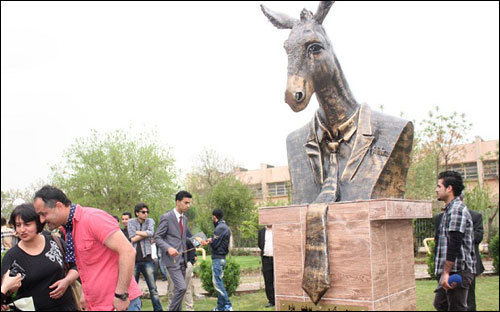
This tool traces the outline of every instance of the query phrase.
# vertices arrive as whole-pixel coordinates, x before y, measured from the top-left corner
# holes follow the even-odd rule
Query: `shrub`
[[[429,244],[430,253],[427,253],[426,261],[427,265],[427,271],[431,278],[432,279],[436,279],[435,270],[435,249],[434,251],[435,246],[435,242],[430,240],[428,246]]]
[[[240,281],[240,266],[231,256],[226,259],[226,266],[224,270],[224,275],[223,280],[226,291],[229,297],[235,294],[236,290],[239,285]],[[213,285],[212,278],[212,260],[205,260],[200,263],[200,278],[202,282],[202,286],[204,290],[208,292],[209,296],[216,297],[217,295],[216,291]]]
[[[499,263],[499,235],[497,234],[491,239],[488,247],[489,247],[490,252],[493,259],[493,264],[495,272],[498,273],[499,271],[499,267],[498,269]]]

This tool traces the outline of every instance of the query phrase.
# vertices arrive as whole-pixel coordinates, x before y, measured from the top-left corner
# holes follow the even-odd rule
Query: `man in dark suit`
[[[258,233],[258,245],[261,250],[262,264],[262,270],[264,278],[266,295],[268,300],[268,304],[264,307],[270,307],[275,306],[274,278],[273,257],[273,241],[272,226],[267,224],[266,228],[262,228]]]
[[[482,214],[472,210],[468,209],[469,212],[472,218],[474,231],[474,249],[476,257],[476,276],[480,275],[484,271],[484,267],[481,259],[479,249],[479,245],[483,239],[484,231],[482,216]],[[475,282],[476,278],[474,278],[469,289],[467,301],[468,311],[476,311],[475,290]],[[439,228],[442,219],[443,213],[441,213],[435,216],[435,241],[437,240]]]
[[[162,215],[156,233],[154,237],[156,244],[160,249],[162,254],[161,261],[166,267],[174,285],[174,296],[170,298],[169,311],[180,311],[183,298],[187,289],[185,281],[185,276],[187,264],[187,253],[183,252],[187,250],[186,243],[188,229],[187,226],[187,218],[186,214],[191,204],[192,196],[189,192],[181,191],[176,194],[176,207],[172,210]]]
[[[476,256],[476,276],[480,275],[484,271],[484,267],[482,263],[479,251],[479,245],[483,238],[484,232],[482,214],[472,210],[469,210],[473,221],[474,233],[474,248]],[[476,311],[475,288],[475,282],[476,278],[474,278],[472,282],[470,287],[467,301],[468,307],[468,311]]]

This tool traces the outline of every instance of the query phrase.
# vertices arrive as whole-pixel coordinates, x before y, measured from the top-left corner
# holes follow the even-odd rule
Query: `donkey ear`
[[[321,1],[318,7],[316,14],[315,13],[314,18],[319,24],[323,24],[322,23],[329,11],[334,2],[335,1]]]
[[[280,13],[274,12],[262,5],[260,5],[262,11],[272,24],[279,29],[292,29],[294,25],[294,24],[298,22],[298,20],[288,16],[288,15]]]

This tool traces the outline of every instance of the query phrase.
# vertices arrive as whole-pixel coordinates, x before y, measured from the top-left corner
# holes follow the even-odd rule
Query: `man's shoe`
[[[266,308],[275,306],[275,304],[274,303],[270,303],[269,301],[269,303],[265,305]]]

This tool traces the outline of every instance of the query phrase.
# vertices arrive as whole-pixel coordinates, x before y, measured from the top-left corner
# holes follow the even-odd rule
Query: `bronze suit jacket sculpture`
[[[409,164],[409,156],[411,151],[413,130],[412,123],[399,118],[392,117],[373,111],[366,105],[360,105],[356,131],[352,136],[344,154],[340,151],[340,165],[337,197],[334,201],[346,201],[389,197],[394,198],[402,198],[404,194],[406,177]],[[292,181],[292,196],[293,204],[303,204],[325,202],[320,194],[325,180],[329,173],[325,167],[327,152],[321,146],[322,130],[317,124],[315,117],[309,124],[291,133],[287,139],[287,150],[290,174]]]
[[[284,45],[288,58],[288,78],[284,101],[296,112],[303,110],[308,104],[311,96],[315,92],[320,106],[311,122],[287,136],[287,152],[292,185],[292,196],[293,204],[311,204],[308,208],[306,224],[306,254],[302,286],[316,305],[330,286],[327,241],[327,203],[335,202],[388,197],[400,198],[404,196],[406,176],[408,170],[413,137],[413,124],[408,121],[373,111],[366,105],[358,104],[351,92],[322,23],[334,2],[322,0],[315,14],[305,9],[301,12],[299,20],[261,6],[263,13],[273,25],[280,29],[292,29]]]

